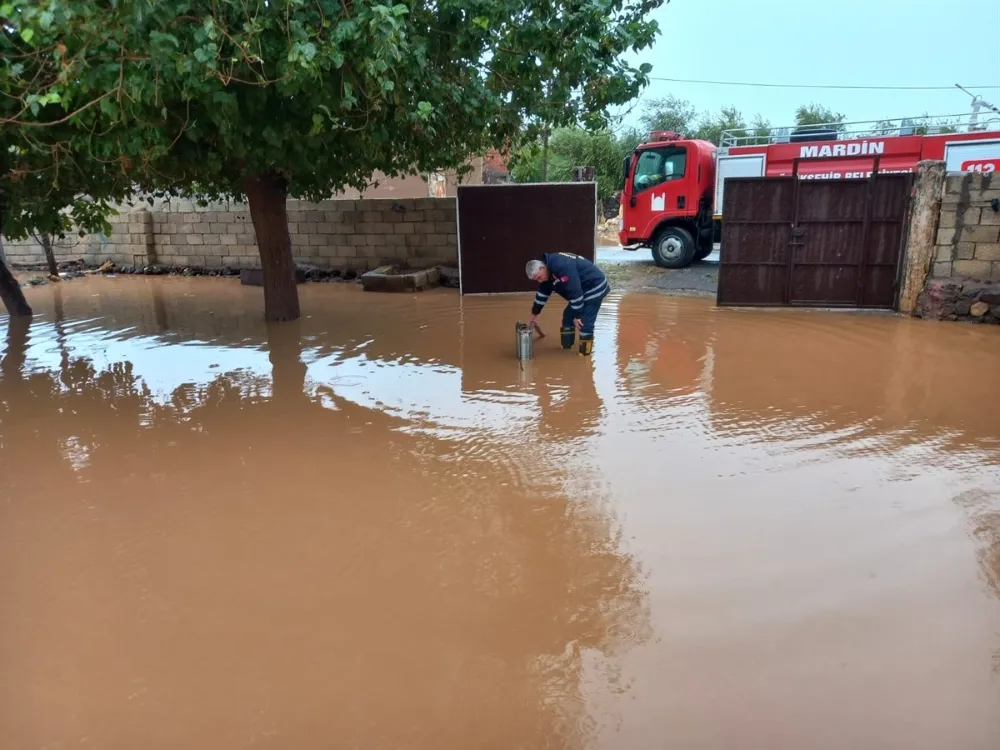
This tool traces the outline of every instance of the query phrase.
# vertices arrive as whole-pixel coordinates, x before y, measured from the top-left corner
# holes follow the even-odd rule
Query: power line
[[[941,90],[953,90],[955,86],[876,86],[854,85],[822,85],[768,83],[685,79],[650,76],[650,80],[678,83],[685,83],[711,85],[775,88],[819,89],[860,90],[901,90],[918,91]],[[970,86],[965,88],[975,90],[987,90],[1000,88],[1000,84],[991,86]]]

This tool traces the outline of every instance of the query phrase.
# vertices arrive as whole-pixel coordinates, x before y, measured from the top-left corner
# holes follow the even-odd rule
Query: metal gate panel
[[[595,182],[459,186],[457,193],[460,284],[462,294],[533,292],[538,285],[525,277],[524,264],[546,252],[571,252],[595,261],[597,192]]]
[[[906,231],[906,223],[913,180],[913,174],[880,175],[874,184],[870,209],[869,223],[865,246],[865,277],[859,307],[893,308],[897,291],[898,267]]]
[[[797,211],[792,243],[791,274],[788,303],[792,305],[854,306],[856,298],[863,248],[867,181],[807,181],[800,181],[796,203]]]
[[[783,305],[787,284],[787,273],[794,205],[795,180],[791,178],[728,178],[725,199],[725,220],[722,233],[722,247],[727,249],[725,256],[725,273],[720,273],[718,292],[719,303],[750,306]]]
[[[724,214],[718,305],[765,306],[832,306],[892,308],[895,301],[899,258],[904,237],[912,175],[895,173],[857,180],[800,180],[796,178],[745,178],[728,181]]]

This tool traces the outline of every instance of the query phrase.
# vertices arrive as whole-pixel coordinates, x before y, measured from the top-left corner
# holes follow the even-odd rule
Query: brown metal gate
[[[897,293],[899,260],[905,233],[912,179],[911,174],[875,174],[866,179],[800,181],[797,177],[733,178],[726,180],[720,271],[717,301],[719,305],[754,306],[798,306],[894,308]]]
[[[527,261],[540,257],[542,253],[555,251],[574,253],[593,261],[595,257],[596,222],[596,184],[592,182],[460,186],[457,190],[460,282],[462,295],[535,291],[537,284],[526,277],[524,270]]]

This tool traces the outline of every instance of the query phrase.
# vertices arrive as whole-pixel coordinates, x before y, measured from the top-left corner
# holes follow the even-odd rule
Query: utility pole
[[[980,109],[984,107],[1000,116],[1000,109],[990,103],[985,101],[981,95],[973,94],[959,84],[955,84],[955,87],[972,97],[972,113],[969,122],[968,128],[969,132],[986,129],[985,127],[981,128],[978,127],[978,116]]]

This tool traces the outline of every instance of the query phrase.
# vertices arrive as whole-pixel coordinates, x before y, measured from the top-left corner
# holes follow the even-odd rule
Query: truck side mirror
[[[629,175],[631,165],[632,157],[628,156],[623,159],[623,188],[627,183]]]

